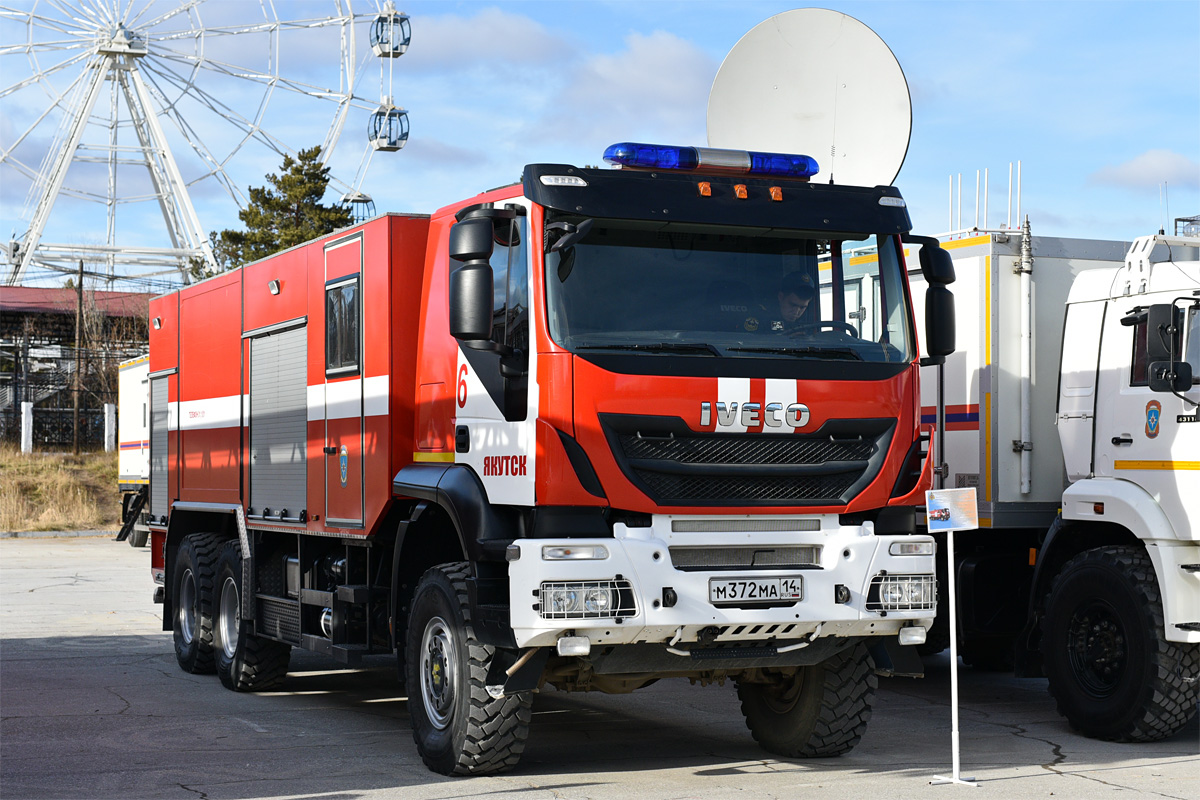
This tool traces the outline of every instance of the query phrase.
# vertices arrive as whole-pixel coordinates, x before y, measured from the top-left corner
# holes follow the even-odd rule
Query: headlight
[[[631,616],[636,612],[631,583],[624,579],[613,580],[543,583],[540,588],[537,610],[544,619],[575,619],[624,617]]]
[[[893,611],[929,610],[936,608],[936,578],[932,575],[878,575],[873,578],[868,593],[866,609],[880,612]]]

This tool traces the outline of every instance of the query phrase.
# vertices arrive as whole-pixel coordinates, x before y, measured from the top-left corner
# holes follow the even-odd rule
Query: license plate
[[[710,578],[709,583],[710,602],[714,604],[739,603],[771,603],[785,601],[796,601],[802,599],[802,581],[800,577],[758,579],[760,578]]]

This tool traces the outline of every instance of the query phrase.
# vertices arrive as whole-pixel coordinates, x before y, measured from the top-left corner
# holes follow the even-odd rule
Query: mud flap
[[[540,647],[523,653],[507,648],[496,648],[491,663],[485,683],[488,691],[493,696],[510,695],[533,690],[537,688],[552,648]]]
[[[924,676],[923,663],[915,646],[904,646],[899,644],[897,636],[875,638],[867,645],[875,663],[875,674],[884,677],[898,676],[919,678]]]

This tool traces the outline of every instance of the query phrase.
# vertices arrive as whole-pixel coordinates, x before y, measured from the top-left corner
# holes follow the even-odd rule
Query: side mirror
[[[449,255],[451,259],[464,262],[479,260],[487,261],[491,257],[494,247],[494,232],[492,220],[485,218],[470,218],[454,224],[450,231],[449,246]]]
[[[929,356],[928,363],[933,364],[943,363],[946,356],[952,354],[956,347],[956,327],[955,310],[953,294],[945,286],[938,283],[930,283],[927,288],[925,299],[926,350]]]
[[[1155,392],[1183,393],[1191,390],[1193,377],[1191,364],[1186,362],[1154,361],[1150,364],[1149,373],[1149,388]]]
[[[947,285],[955,282],[955,274],[953,261],[949,253],[942,248],[940,242],[936,238],[909,234],[903,234],[900,239],[905,243],[916,244],[921,246],[919,257],[922,274],[927,284],[936,284]]]
[[[548,225],[546,229],[547,237],[547,252],[560,252],[570,248],[587,236],[592,227],[594,220],[590,219],[585,219],[576,225],[571,223],[559,222]]]
[[[486,342],[491,339],[493,320],[493,272],[491,266],[485,261],[476,260],[463,265],[449,274],[449,323],[451,335],[468,346],[475,342]]]
[[[953,283],[956,277],[953,261],[948,251],[943,249],[939,246],[931,246],[927,245],[922,247],[919,258],[923,276],[928,284],[936,284],[947,285]]]
[[[449,323],[451,335],[468,346],[489,341],[492,333],[493,289],[493,271],[488,261],[494,249],[494,232],[492,220],[487,218],[469,218],[456,223],[450,230],[448,250],[451,259],[466,262],[449,274]]]
[[[1147,331],[1146,338],[1148,363],[1161,362],[1169,362],[1177,354],[1172,353],[1171,345],[1177,333],[1175,326],[1175,309],[1173,304],[1154,304],[1147,309]]]

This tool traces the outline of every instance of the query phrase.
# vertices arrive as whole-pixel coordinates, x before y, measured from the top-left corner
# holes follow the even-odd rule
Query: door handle
[[[469,452],[470,446],[470,438],[469,427],[464,425],[457,425],[455,431],[455,451],[458,453],[465,453]]]
[[[323,448],[323,452],[328,455],[335,455],[337,452],[337,448],[334,446],[326,446]]]
[[[1114,446],[1130,445],[1134,442],[1132,436],[1125,434],[1118,436],[1112,437],[1111,442]]]

